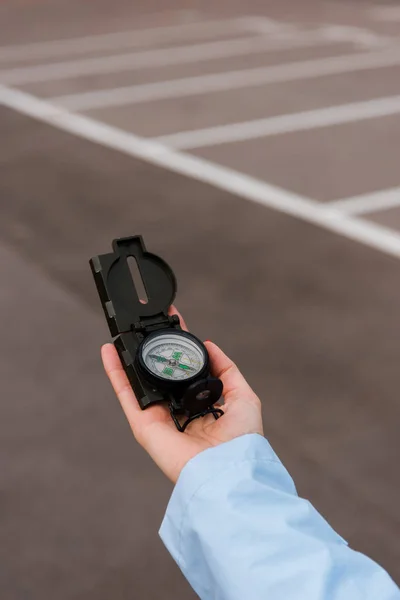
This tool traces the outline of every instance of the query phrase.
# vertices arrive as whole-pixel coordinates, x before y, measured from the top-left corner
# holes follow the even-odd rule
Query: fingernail
[[[204,341],[206,342],[210,342],[212,341],[208,339],[206,340]]]

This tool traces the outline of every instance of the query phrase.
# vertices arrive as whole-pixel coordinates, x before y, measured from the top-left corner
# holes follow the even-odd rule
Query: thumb
[[[210,358],[212,375],[220,379],[223,384],[223,392],[226,405],[233,401],[245,401],[254,400],[258,401],[258,398],[245,379],[234,362],[213,342],[205,342]]]

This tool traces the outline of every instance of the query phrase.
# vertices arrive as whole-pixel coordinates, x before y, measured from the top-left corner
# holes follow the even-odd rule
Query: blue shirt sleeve
[[[329,525],[307,500],[298,497],[293,481],[265,438],[255,434],[243,436],[199,454],[185,466],[176,485],[160,530],[160,536],[187,579],[202,600],[400,600],[400,590],[385,571],[369,558],[349,548],[346,543]]]

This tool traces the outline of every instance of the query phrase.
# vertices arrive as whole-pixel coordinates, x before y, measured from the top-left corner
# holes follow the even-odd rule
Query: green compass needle
[[[177,366],[179,368],[185,370],[195,371],[196,369],[188,365],[182,363],[178,363]]]
[[[158,362],[168,362],[170,361],[166,358],[162,356],[151,354],[150,353],[149,357],[157,361]]]

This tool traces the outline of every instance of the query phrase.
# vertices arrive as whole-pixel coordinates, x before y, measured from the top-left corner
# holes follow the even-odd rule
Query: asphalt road
[[[176,1],[161,11],[157,3],[103,2],[20,2],[0,6],[0,84],[22,93],[18,97],[0,88],[0,276],[1,343],[0,348],[0,586],[4,600],[124,600],[128,598],[192,599],[194,595],[156,535],[172,488],[134,441],[103,373],[99,357],[100,344],[109,338],[88,265],[89,256],[109,251],[111,239],[141,232],[149,249],[165,257],[179,278],[177,303],[194,333],[218,343],[234,358],[263,401],[266,434],[294,478],[300,494],[308,498],[351,545],[380,562],[400,582],[399,388],[400,208],[398,157],[400,146],[400,63],[397,59],[400,22],[368,2],[264,2],[262,12],[255,2],[243,3],[198,3],[189,10]],[[79,113],[99,127],[106,123],[114,135],[127,132],[122,152],[109,142],[94,143],[74,119]],[[112,67],[108,72],[82,72],[82,61],[128,54],[139,66]],[[263,69],[256,83],[212,90],[211,74],[224,81],[228,72]],[[177,167],[168,168],[145,156],[147,138],[177,149]],[[357,196],[357,207],[336,230],[320,207]],[[66,125],[65,111],[54,127],[50,115],[54,102],[72,111],[75,134]],[[361,52],[377,55],[380,66],[348,67]],[[210,56],[183,63],[193,43]],[[295,63],[314,61],[307,76],[292,75]],[[207,175],[187,174],[187,153]],[[236,50],[239,40],[267,46],[261,50]],[[259,137],[247,124],[259,120],[270,131]],[[244,125],[241,141],[226,141],[237,123]],[[126,87],[135,88],[136,100],[116,101]],[[354,102],[365,117],[342,119]],[[226,173],[239,176],[237,194],[226,184]],[[340,62],[337,73],[325,73],[334,58]],[[264,200],[248,201],[256,186]],[[373,192],[372,209],[365,210],[367,196]],[[283,125],[276,117],[296,115]],[[63,75],[66,61],[76,63]],[[328,115],[315,112],[333,106]]]

